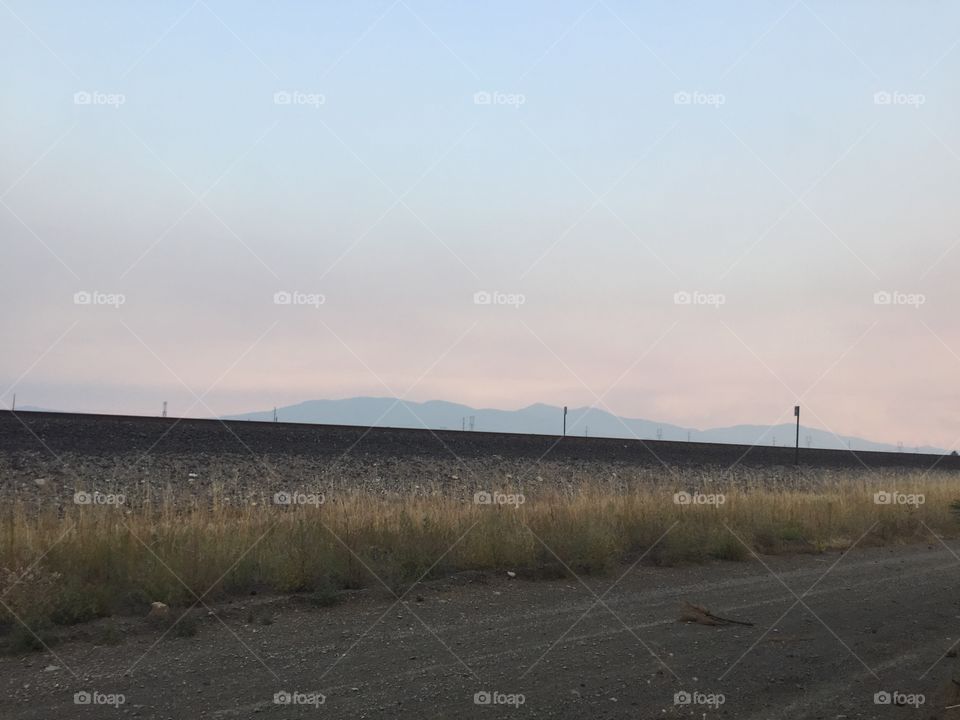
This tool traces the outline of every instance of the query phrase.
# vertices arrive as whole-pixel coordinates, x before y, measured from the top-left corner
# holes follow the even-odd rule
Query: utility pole
[[[471,415],[469,418],[469,427],[470,431],[473,431],[475,426],[475,416]]]
[[[16,394],[15,393],[13,394],[12,409],[11,407],[12,412],[16,412]]]
[[[800,419],[800,406],[796,405],[794,409],[794,414],[796,418],[796,432],[795,455],[795,465],[799,465],[799,441]]]
[[[167,416],[167,401],[163,401],[162,413],[162,417],[166,418]]]
[[[563,435],[565,438],[566,434],[566,426],[568,409],[566,405],[563,408]]]
[[[656,431],[657,441],[662,440],[663,430],[662,432],[662,427],[658,427]]]
[[[462,416],[462,431],[466,431],[466,416]]]
[[[274,423],[278,422],[278,418],[277,409],[278,408],[274,407],[273,412],[273,421]]]

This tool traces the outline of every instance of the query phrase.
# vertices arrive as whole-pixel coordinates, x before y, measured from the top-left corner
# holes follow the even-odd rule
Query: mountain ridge
[[[563,408],[539,402],[514,410],[479,408],[444,400],[416,402],[387,397],[362,396],[342,399],[316,399],[276,408],[278,420],[289,422],[409,428],[427,428],[435,430],[457,430],[559,435],[563,428]],[[705,442],[751,445],[794,445],[796,428],[792,422],[771,426],[747,424],[701,429],[637,418],[627,418],[593,407],[568,408],[567,435]],[[947,450],[928,446],[904,447],[853,436],[836,435],[830,431],[800,425],[800,445],[820,448],[946,454]],[[274,413],[273,409],[224,416],[223,419],[271,421]]]

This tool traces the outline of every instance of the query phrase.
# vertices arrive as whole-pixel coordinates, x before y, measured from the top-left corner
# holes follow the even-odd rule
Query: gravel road
[[[120,644],[98,643],[96,625],[83,637],[55,646],[55,652],[0,658],[0,716],[11,719],[88,718],[291,718],[295,717],[380,718],[735,718],[739,720],[870,718],[960,718],[960,710],[944,710],[954,697],[949,688],[960,666],[947,652],[960,638],[960,560],[933,536],[930,545],[853,550],[849,553],[761,558],[747,562],[671,568],[636,566],[602,579],[537,581],[473,573],[413,587],[399,602],[385,590],[356,593],[331,609],[314,607],[298,599],[254,596],[222,606],[199,607],[199,630],[193,637],[163,637],[141,620],[124,621]],[[683,599],[704,605],[716,614],[756,625],[716,627],[677,622]],[[125,699],[123,705],[75,705],[76,692],[100,693],[94,701]],[[274,694],[286,692],[299,704],[276,704]],[[875,693],[908,705],[875,704]]]

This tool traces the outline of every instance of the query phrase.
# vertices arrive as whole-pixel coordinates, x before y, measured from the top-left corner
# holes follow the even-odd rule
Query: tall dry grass
[[[928,541],[936,534],[953,537],[960,528],[952,510],[960,496],[960,479],[950,474],[848,475],[808,477],[805,482],[738,482],[704,488],[703,476],[638,485],[588,481],[562,489],[498,488],[504,492],[527,492],[522,505],[475,504],[473,495],[438,489],[431,494],[383,495],[357,492],[327,496],[321,505],[276,505],[268,495],[238,503],[220,489],[203,498],[168,494],[110,507],[68,504],[46,510],[22,501],[5,508],[0,520],[0,628],[67,624],[118,613],[143,614],[153,600],[182,606],[252,591],[331,594],[341,589],[385,586],[397,594],[416,580],[440,577],[457,571],[507,569],[533,577],[600,573],[645,554],[645,561],[656,564],[747,559],[753,553],[816,552],[850,545]],[[681,491],[723,494],[723,504],[677,504],[674,494]],[[922,505],[876,504],[876,491],[923,495]]]

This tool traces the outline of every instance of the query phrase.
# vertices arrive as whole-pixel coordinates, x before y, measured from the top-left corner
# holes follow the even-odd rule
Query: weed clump
[[[42,645],[48,629],[104,617],[139,614],[151,603],[188,608],[196,599],[187,588],[205,589],[205,601],[261,593],[301,593],[308,604],[325,609],[339,603],[343,590],[365,588],[401,595],[415,583],[465,572],[510,571],[526,578],[543,579],[605,573],[639,560],[653,565],[750,560],[754,553],[819,552],[828,548],[928,540],[932,531],[944,537],[960,535],[960,482],[952,473],[791,473],[771,479],[751,475],[723,478],[698,469],[668,480],[644,474],[616,480],[581,478],[576,485],[502,488],[477,502],[473,488],[448,488],[404,495],[357,491],[328,495],[323,505],[228,504],[168,493],[160,500],[118,507],[72,504],[48,511],[22,502],[0,515],[0,578],[5,602],[0,608],[0,646],[27,650]],[[198,625],[190,614],[166,629],[175,637],[192,637]]]

